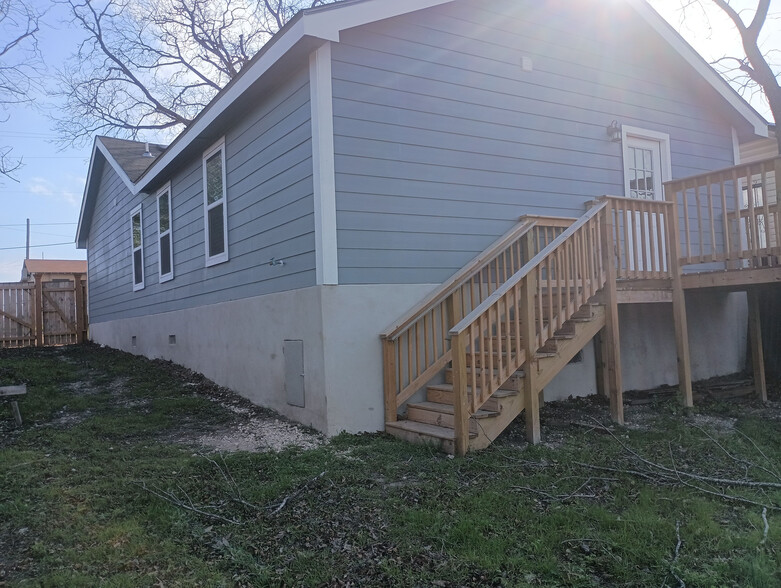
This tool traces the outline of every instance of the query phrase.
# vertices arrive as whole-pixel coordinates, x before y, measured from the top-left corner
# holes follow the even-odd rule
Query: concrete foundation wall
[[[686,293],[686,298],[692,377],[694,381],[741,371],[746,367],[747,306],[745,292],[716,292],[698,291]],[[633,304],[619,306],[620,339],[623,383],[625,390],[644,390],[663,385],[677,385],[678,379],[674,324],[671,304]]]
[[[188,309],[134,318],[97,323],[90,326],[91,338],[94,342],[148,357],[167,359],[201,373],[218,384],[230,388],[255,403],[272,409],[292,419],[326,432],[326,397],[320,288],[313,287]],[[304,371],[305,407],[301,408],[287,404],[285,392],[285,366],[283,348],[285,339],[302,340],[304,349]],[[176,336],[176,344],[168,343],[171,335]],[[136,336],[135,347],[131,339]]]
[[[568,364],[544,389],[544,401],[552,401],[563,400],[571,397],[579,397],[597,394],[596,377],[596,369],[594,344],[591,340],[582,351],[582,361]]]
[[[382,351],[379,333],[434,288],[433,284],[413,285],[358,285],[325,287],[322,293],[323,315],[325,339],[325,368],[327,380],[328,410],[328,433],[332,435],[342,431],[355,432],[384,430],[384,405]]]
[[[136,318],[95,323],[90,326],[91,339],[95,342],[136,354],[173,361],[203,374],[218,384],[230,388],[255,403],[272,409],[292,419],[331,435],[344,431],[353,432],[384,430],[384,406],[382,384],[382,358],[379,333],[432,289],[435,285],[417,284],[413,285],[331,286],[315,287]],[[285,379],[284,340],[303,340],[305,404],[303,408],[289,405],[286,400]],[[168,341],[175,335],[175,344]]]
[[[196,371],[256,403],[331,435],[346,432],[378,431],[384,428],[383,371],[379,333],[434,288],[433,284],[373,285],[320,286],[142,317],[91,324],[92,341],[148,357],[171,360]],[[745,364],[747,311],[744,293],[694,293],[687,296],[693,378],[697,380],[742,370]],[[650,304],[620,306],[622,368],[625,390],[651,388],[663,384],[677,384],[676,356],[671,304]],[[545,389],[545,400],[550,401],[597,393],[593,342],[583,349],[583,361],[568,365]],[[304,355],[304,408],[288,405],[285,386],[284,340],[302,340]]]

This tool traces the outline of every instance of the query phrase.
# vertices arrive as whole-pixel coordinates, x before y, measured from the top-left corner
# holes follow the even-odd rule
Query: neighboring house
[[[25,282],[34,282],[37,275],[40,275],[42,282],[68,282],[72,283],[74,279],[74,274],[87,274],[87,261],[83,260],[26,259],[23,264],[20,281]]]
[[[383,399],[383,359],[379,333],[516,224],[521,215],[580,218],[590,201],[604,194],[661,200],[661,182],[736,165],[740,144],[767,137],[767,124],[643,0],[605,1],[350,0],[297,14],[168,148],[102,137],[95,140],[76,240],[88,252],[91,336],[98,343],[183,364],[259,403],[325,432],[380,430],[396,417],[396,403]],[[623,389],[641,389],[678,382],[676,335],[668,285],[637,303],[618,306]],[[718,289],[687,292],[689,341],[685,368],[695,380],[740,371],[746,359],[747,295]],[[546,399],[594,393],[598,387],[594,344],[585,342],[580,362],[569,365],[544,386]],[[429,350],[385,350],[387,366],[428,361]],[[470,308],[457,316],[433,315],[427,325],[444,335]],[[385,387],[394,385],[393,368],[385,369]],[[538,220],[560,228],[572,221]],[[647,230],[664,230],[669,216]]]

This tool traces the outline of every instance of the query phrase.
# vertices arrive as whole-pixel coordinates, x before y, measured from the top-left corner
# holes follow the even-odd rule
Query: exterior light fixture
[[[622,132],[621,127],[617,120],[613,120],[607,128],[606,130],[611,142],[621,142],[622,138]]]

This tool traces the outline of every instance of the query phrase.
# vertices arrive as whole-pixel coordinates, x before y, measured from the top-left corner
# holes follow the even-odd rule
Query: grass
[[[607,422],[607,408],[588,400],[546,405],[542,416],[546,443],[532,448],[523,443],[520,423],[488,450],[459,459],[380,435],[339,436],[317,449],[205,456],[193,442],[204,431],[229,429],[245,418],[224,408],[224,392],[176,366],[90,346],[68,348],[0,352],[0,385],[28,382],[28,394],[20,403],[26,425],[16,430],[10,411],[0,405],[0,585],[19,586],[671,586],[781,586],[781,517],[778,510],[767,510],[769,531],[765,537],[762,507],[717,496],[664,479],[593,469],[600,466],[626,471],[640,467],[617,440],[648,459],[682,470],[713,476],[771,481],[781,466],[781,406],[777,394],[768,408],[749,402],[711,404],[685,412],[669,400],[627,415],[643,422],[641,429],[614,428],[614,437],[598,428],[574,427],[568,423],[588,414]],[[781,492],[777,489],[696,485],[773,507],[781,507]],[[200,514],[159,498],[150,492],[173,494]]]

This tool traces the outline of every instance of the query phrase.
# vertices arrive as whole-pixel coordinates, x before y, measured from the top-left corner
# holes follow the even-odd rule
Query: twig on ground
[[[324,471],[318,475],[313,478],[307,482],[301,487],[293,493],[285,497],[279,504],[275,505],[270,505],[266,507],[266,508],[271,510],[270,515],[275,515],[279,513],[287,504],[291,499],[293,499],[303,492],[310,484],[323,477],[327,473]]]
[[[761,541],[760,540],[760,545],[765,545],[767,541],[769,530],[769,523],[767,517],[767,507],[763,507],[762,514],[762,519],[764,524],[763,537]]]
[[[133,483],[145,491],[177,507],[194,512],[203,516],[224,522],[229,524],[238,525],[244,524],[241,521],[232,519],[204,510],[205,506],[200,508],[195,506],[187,493],[183,493],[187,499],[187,504],[173,492],[167,491],[154,487],[147,487],[146,482],[135,482]]]
[[[555,495],[544,491],[526,486],[512,486],[511,490],[520,490],[535,493],[545,497],[552,501],[566,501],[575,498],[598,498],[599,496],[595,494],[580,494],[579,492],[591,482],[593,478],[589,478],[572,492],[568,494]]]
[[[775,467],[776,464],[767,456],[751,437],[750,437],[737,428],[733,429],[745,439],[751,443],[751,444],[757,451],[766,461],[770,465],[775,466],[772,472],[775,478],[781,480],[781,475]]]
[[[738,457],[729,452],[722,444],[703,428],[696,425],[694,425],[698,430],[708,437],[708,439],[724,452],[728,457],[737,463],[746,467],[746,473],[748,477],[748,469],[753,468],[760,470],[777,479],[781,480],[777,473],[744,458]]]
[[[590,417],[612,437],[622,448],[644,464],[653,469],[659,470],[674,475],[678,477],[682,476],[704,482],[721,485],[751,487],[752,488],[766,488],[781,489],[781,483],[756,481],[751,481],[728,479],[704,476],[683,471],[672,469],[644,458],[629,447],[624,443],[606,427],[596,419]]]

